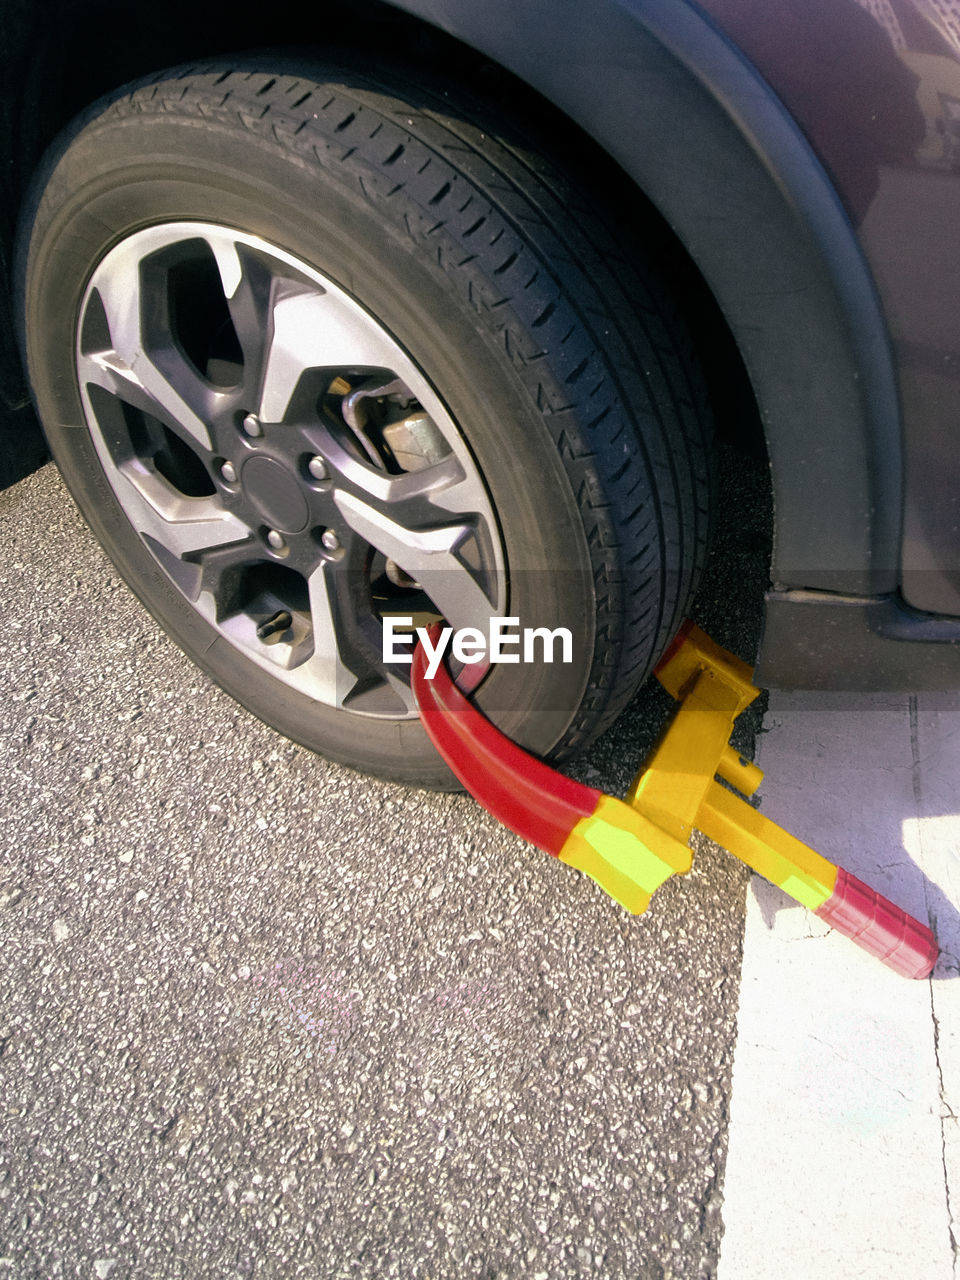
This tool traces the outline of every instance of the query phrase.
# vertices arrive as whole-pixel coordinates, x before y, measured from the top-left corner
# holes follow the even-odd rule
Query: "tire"
[[[49,156],[25,215],[20,254],[21,321],[29,376],[53,454],[84,516],[134,591],[181,647],[226,690],[281,733],[327,756],[377,775],[434,787],[451,783],[416,719],[402,667],[386,673],[377,646],[385,613],[442,614],[456,627],[507,612],[526,627],[569,628],[573,661],[493,666],[475,693],[478,705],[528,750],[561,761],[582,748],[620,713],[680,623],[706,552],[709,515],[709,417],[690,348],[651,267],[625,253],[560,168],[521,146],[484,111],[352,71],[280,64],[271,69],[177,69],[95,106]]]

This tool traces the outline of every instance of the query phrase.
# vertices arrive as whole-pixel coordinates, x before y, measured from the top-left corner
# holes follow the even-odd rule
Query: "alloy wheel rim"
[[[298,258],[260,238],[209,223],[176,222],[143,228],[113,247],[97,265],[85,290],[77,332],[76,367],[85,417],[108,482],[138,537],[190,605],[236,650],[292,689],[330,707],[393,720],[416,716],[406,666],[384,666],[381,649],[382,619],[390,614],[484,630],[491,615],[505,613],[505,555],[483,476],[450,413],[420,367],[379,321],[336,283]]]

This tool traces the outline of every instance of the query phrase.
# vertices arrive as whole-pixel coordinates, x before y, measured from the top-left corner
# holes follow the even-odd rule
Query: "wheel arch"
[[[713,292],[746,366],[762,420],[772,471],[776,537],[771,574],[773,583],[868,595],[897,587],[902,501],[902,453],[897,388],[881,306],[855,234],[824,169],[773,91],[701,10],[683,0],[595,0],[588,8],[573,0],[536,0],[519,8],[510,0],[495,0],[480,7],[467,0],[392,0],[404,9],[428,19],[513,72],[577,122],[629,175],[668,223]]]

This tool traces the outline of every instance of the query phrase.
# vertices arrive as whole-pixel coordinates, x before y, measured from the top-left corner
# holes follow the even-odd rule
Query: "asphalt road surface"
[[[48,465],[0,495],[3,847],[0,893],[0,1277],[401,1277],[406,1280],[458,1277],[706,1277],[716,1274],[746,875],[734,860],[701,841],[691,876],[667,883],[645,916],[631,919],[590,881],[514,838],[465,797],[429,794],[371,780],[319,759],[260,725],[180,655],[117,578]],[[754,518],[725,525],[694,614],[720,641],[753,657],[764,563],[762,503]],[[657,689],[645,692],[579,768],[580,777],[620,793],[670,705]],[[734,457],[726,478],[749,502],[756,465]]]

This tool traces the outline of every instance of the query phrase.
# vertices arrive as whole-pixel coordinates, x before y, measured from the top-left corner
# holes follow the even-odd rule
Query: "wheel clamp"
[[[764,775],[758,767],[742,760],[728,742],[735,718],[758,694],[751,667],[716,645],[698,628],[687,622],[657,667],[654,675],[680,705],[622,802],[560,774],[510,741],[469,702],[442,664],[431,681],[426,678],[426,657],[420,645],[413,656],[412,685],[423,725],[450,768],[477,801],[518,835],[587,874],[632,914],[644,912],[655,890],[672,874],[685,874],[693,863],[688,841],[696,828],[904,977],[923,978],[931,972],[939,951],[931,930],[765,817],[741,797],[754,794]]]

